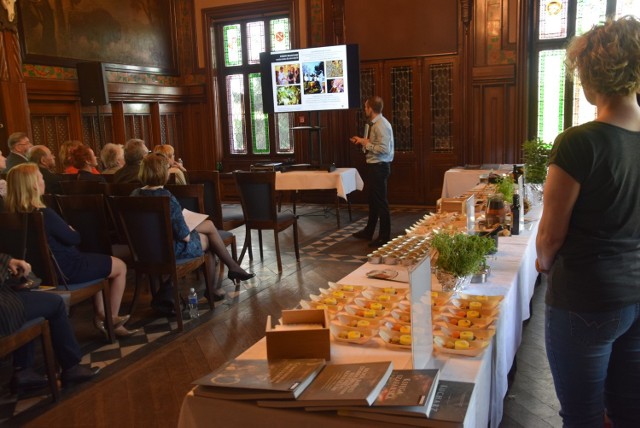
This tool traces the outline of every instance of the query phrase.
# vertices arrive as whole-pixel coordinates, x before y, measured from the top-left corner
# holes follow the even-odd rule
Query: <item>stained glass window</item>
[[[261,80],[260,73],[251,73],[249,76],[249,84],[251,115],[252,139],[253,154],[269,154],[268,115],[263,112]]]
[[[617,0],[616,7],[616,18],[618,18],[627,15],[632,15],[639,19],[640,19],[640,5],[637,0]]]
[[[539,26],[539,39],[543,40],[547,39],[564,38],[567,34],[567,24],[568,0],[540,0],[539,17],[540,15]]]
[[[275,129],[276,133],[276,140],[278,143],[275,151],[279,154],[290,154],[294,153],[294,147],[291,128],[292,128],[292,114],[288,113],[275,114],[276,125]]]
[[[606,2],[599,0],[579,0],[577,6],[576,35],[580,35],[583,34],[589,30],[594,26],[602,23],[605,21],[606,7]]]
[[[228,118],[230,149],[231,153],[236,154],[247,154],[247,148],[245,135],[244,102],[244,91],[243,74],[228,75],[226,79]]]
[[[594,120],[597,112],[596,107],[588,102],[583,91],[579,80],[574,81],[573,119],[572,123],[574,126]]]
[[[223,27],[224,49],[225,66],[237,66],[242,65],[242,50],[241,46],[242,40],[240,28],[240,24],[236,24],[232,25],[227,25]]]
[[[264,21],[259,21],[257,22],[251,22],[247,23],[247,33],[248,55],[248,64],[258,64],[260,59],[259,57],[260,53],[265,51]]]
[[[563,50],[549,50],[540,52],[538,67],[539,72],[538,105],[538,137],[547,142],[551,142],[564,129],[564,100],[565,70],[564,61],[565,51]]]
[[[291,49],[290,36],[290,27],[288,18],[283,18],[281,19],[272,19],[270,22],[271,48],[271,51],[278,51],[287,50]]]
[[[449,152],[453,150],[452,138],[453,136],[453,105],[452,101],[453,81],[453,68],[451,64],[437,64],[430,67],[431,81],[431,114],[432,130],[433,150],[440,152]]]

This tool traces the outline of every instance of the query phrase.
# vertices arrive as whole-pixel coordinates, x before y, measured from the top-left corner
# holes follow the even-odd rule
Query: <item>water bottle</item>
[[[188,303],[189,315],[191,319],[194,319],[199,317],[198,306],[198,297],[196,292],[194,288],[190,288],[189,294],[188,297]]]

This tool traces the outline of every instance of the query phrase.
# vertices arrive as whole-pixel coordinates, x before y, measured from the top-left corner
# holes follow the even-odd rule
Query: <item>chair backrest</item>
[[[142,271],[164,274],[171,274],[175,269],[176,262],[173,244],[173,234],[171,225],[169,197],[161,196],[156,197],[148,196],[115,196],[111,198],[115,214],[124,230],[136,268]]]
[[[73,181],[59,181],[61,187],[62,193],[66,195],[91,194],[102,194],[105,192],[104,183],[99,181],[87,180],[77,180]]]
[[[221,204],[221,195],[219,181],[219,171],[199,170],[189,170],[186,174],[189,183],[194,184],[202,184],[204,187],[204,213],[208,214],[215,225],[217,229],[224,229],[223,224],[223,216]]]
[[[170,191],[178,201],[182,207],[194,212],[205,213],[204,196],[204,184],[188,184],[186,185],[168,184],[163,187]]]
[[[25,259],[30,264],[35,275],[42,279],[44,285],[51,285],[57,287],[58,283],[56,272],[51,258],[45,230],[44,221],[42,212],[36,211],[28,214],[16,213],[0,213],[0,252],[12,255],[14,257]],[[24,234],[26,230],[26,247],[24,244]]]
[[[102,194],[91,194],[89,195],[57,195],[56,198],[60,208],[62,217],[77,231],[79,232],[82,238],[79,248],[82,251],[112,255],[111,241],[109,232],[110,228],[105,198]]]
[[[277,221],[277,199],[275,187],[275,172],[255,172],[235,171],[234,176],[239,194],[244,215],[245,221],[251,227],[266,225]]]
[[[102,185],[106,187],[104,193],[107,196],[130,196],[133,191],[134,190],[143,186],[142,184],[135,182],[129,182],[125,183],[107,183]]]

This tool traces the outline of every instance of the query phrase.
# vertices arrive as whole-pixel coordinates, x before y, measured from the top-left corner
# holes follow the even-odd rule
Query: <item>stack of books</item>
[[[284,359],[280,360],[233,360],[214,372],[194,382],[197,386],[194,390],[194,395],[219,399],[236,400],[256,400],[259,406],[275,408],[303,408],[309,411],[332,411],[339,415],[420,426],[438,426],[447,427],[462,426],[473,390],[474,384],[439,380],[439,369],[407,370],[394,370],[391,361],[342,364],[327,364],[321,359]]]

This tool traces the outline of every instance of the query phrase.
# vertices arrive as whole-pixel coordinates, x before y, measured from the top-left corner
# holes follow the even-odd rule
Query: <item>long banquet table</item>
[[[491,345],[478,357],[460,357],[434,353],[427,366],[441,368],[441,379],[455,380],[476,383],[464,423],[465,427],[497,427],[502,419],[504,398],[508,387],[507,378],[522,338],[522,322],[530,317],[529,304],[534,290],[537,274],[534,267],[535,255],[535,237],[540,213],[539,209],[527,214],[528,224],[519,236],[500,237],[497,255],[489,261],[491,272],[487,282],[480,284],[471,284],[465,291],[472,294],[503,295],[504,299],[501,305],[500,316],[496,323],[496,335]],[[179,427],[201,427],[210,426],[233,427],[259,423],[263,426],[278,427],[287,427],[293,425],[309,427],[337,427],[390,426],[373,421],[336,416],[327,412],[307,412],[296,409],[284,409],[262,408],[250,402],[220,400],[195,396],[191,390],[183,400],[179,421]],[[410,354],[405,351],[390,350],[380,342],[373,341],[359,347],[332,342],[331,362],[392,360],[395,368],[409,368],[411,364]],[[266,358],[266,347],[264,337],[238,358]],[[337,282],[345,284],[363,282],[362,272],[369,270],[371,266],[364,265]]]

